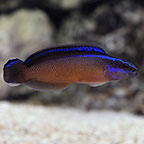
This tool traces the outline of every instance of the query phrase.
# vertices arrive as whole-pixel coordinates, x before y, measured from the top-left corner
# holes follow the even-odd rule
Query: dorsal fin
[[[84,52],[102,55],[107,55],[105,51],[101,48],[96,46],[97,45],[92,45],[84,44],[82,45],[78,44],[74,44],[72,45],[63,45],[55,47],[49,48],[42,50],[39,51],[33,54],[26,59],[24,63],[28,66],[30,67],[31,66],[36,63],[41,59],[44,59],[45,57],[54,58],[60,56],[61,56],[61,57],[66,55],[67,56],[71,53],[75,54],[79,55],[78,54],[83,52],[84,54]]]

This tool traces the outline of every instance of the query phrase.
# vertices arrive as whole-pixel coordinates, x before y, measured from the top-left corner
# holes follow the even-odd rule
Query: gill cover
[[[129,78],[131,75],[131,77],[135,75],[132,75],[133,72],[128,69],[124,69],[124,68],[119,66],[115,64],[109,64],[105,66],[107,67],[105,68],[107,73],[107,76],[111,78],[113,80],[119,80]]]

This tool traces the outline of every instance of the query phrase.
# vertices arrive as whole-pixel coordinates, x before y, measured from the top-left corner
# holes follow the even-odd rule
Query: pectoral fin
[[[52,83],[50,82],[46,83],[48,82],[43,82],[35,80],[30,80],[26,82],[23,84],[29,87],[38,91],[47,91],[60,90],[64,89],[70,85],[71,84],[73,83],[71,82],[58,82]]]

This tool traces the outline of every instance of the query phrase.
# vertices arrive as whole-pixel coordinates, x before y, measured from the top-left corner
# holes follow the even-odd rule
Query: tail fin
[[[9,60],[4,66],[4,81],[10,84],[15,85],[22,83],[25,81],[24,78],[24,69],[27,67],[22,63],[24,62],[20,60],[16,58],[16,59]]]

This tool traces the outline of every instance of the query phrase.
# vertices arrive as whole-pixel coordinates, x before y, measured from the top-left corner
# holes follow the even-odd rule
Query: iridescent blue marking
[[[127,71],[120,68],[116,68],[112,67],[109,65],[107,65],[108,70],[111,72],[115,72],[124,73],[128,73],[128,72],[132,73],[132,72],[127,70]]]
[[[75,55],[72,57],[96,57],[100,58],[114,61],[118,61],[122,62],[122,63],[130,66],[137,70],[137,68],[133,65],[120,59],[111,57],[106,55],[95,55],[89,54],[87,55]],[[67,56],[66,55],[66,57],[67,57]]]
[[[109,70],[108,75],[115,79],[121,79],[122,77],[121,78],[122,75],[120,74],[124,74],[128,75],[129,73],[132,74],[132,71],[126,70],[124,70],[120,68],[116,68],[112,67],[109,65],[107,65],[108,70],[108,72]],[[113,73],[118,72],[118,74],[116,75]]]
[[[24,62],[24,63],[28,63],[32,60],[30,59],[29,59]]]
[[[103,53],[101,54],[106,54],[105,51],[99,48],[92,46],[80,46],[82,47],[77,47],[67,48],[61,49],[63,48],[59,49],[52,49],[45,52],[40,53],[37,55],[25,61],[25,63],[29,63],[32,59],[38,58],[37,57],[45,55],[49,53],[61,52],[70,51],[78,51],[76,50],[81,51],[90,51],[94,50],[96,52]]]
[[[137,68],[133,65],[120,59],[111,57],[106,55],[96,55],[92,54],[89,54],[85,55],[74,55],[70,56],[71,57],[96,57],[109,60],[115,61],[119,61],[123,63],[132,67],[137,70]],[[24,63],[27,63],[31,61],[31,59],[29,59]],[[48,51],[46,52],[44,53],[46,53],[50,52]],[[65,57],[69,57],[69,56],[63,56]],[[99,48],[98,50],[100,50]],[[42,52],[41,54],[43,54]],[[75,47],[75,49],[76,49],[76,48]]]
[[[13,61],[8,64],[5,66],[6,68],[11,66],[16,63],[19,63],[21,61],[17,60],[15,61]]]
[[[115,75],[112,74],[114,73],[108,73],[109,76],[112,76],[110,77],[117,80],[121,78],[120,75],[115,76]]]

